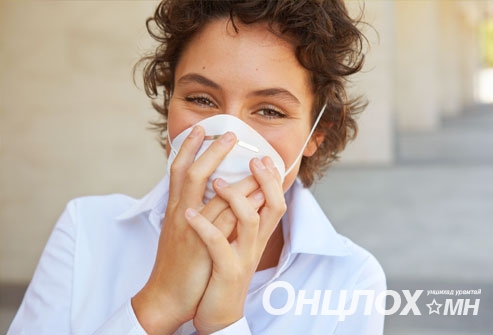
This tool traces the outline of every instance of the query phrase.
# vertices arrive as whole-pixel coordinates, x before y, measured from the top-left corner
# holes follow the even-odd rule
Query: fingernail
[[[231,132],[226,132],[225,134],[221,136],[219,140],[223,143],[225,144],[229,144],[235,140],[235,137],[233,133]]]
[[[263,201],[265,198],[262,191],[258,191],[253,194],[253,198],[258,201]]]
[[[265,166],[260,159],[256,158],[254,158],[253,163],[256,168],[260,170],[263,170],[267,168]]]
[[[229,184],[224,180],[220,178],[217,178],[215,182],[217,187],[222,188],[227,187]]]
[[[200,133],[201,129],[200,128],[202,127],[198,126],[195,126],[192,130],[190,134],[189,133],[189,138],[193,138],[198,136]]]
[[[187,219],[191,219],[198,215],[198,213],[195,209],[191,208],[189,208],[185,211],[185,215]]]

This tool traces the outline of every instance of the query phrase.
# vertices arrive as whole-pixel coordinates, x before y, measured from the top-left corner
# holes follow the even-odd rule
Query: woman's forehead
[[[233,26],[228,18],[222,18],[210,22],[196,35],[191,39],[181,56],[175,71],[175,85],[182,76],[194,73],[201,75],[223,85],[236,85],[240,83],[243,88],[250,86],[266,88],[275,87],[280,85],[289,87],[299,95],[311,94],[310,86],[310,74],[299,62],[296,56],[294,46],[285,40],[274,34],[266,23],[257,23],[249,25],[237,24],[238,29],[234,30]]]

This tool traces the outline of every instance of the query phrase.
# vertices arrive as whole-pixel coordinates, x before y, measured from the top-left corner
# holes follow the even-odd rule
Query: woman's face
[[[310,88],[309,73],[298,62],[292,45],[269,32],[266,24],[244,25],[237,23],[239,30],[237,34],[228,18],[214,20],[205,26],[187,45],[176,67],[173,95],[169,104],[168,127],[170,138],[174,139],[179,133],[203,119],[222,113],[230,114],[243,120],[263,136],[281,156],[287,169],[293,164],[309,134],[312,125],[310,113],[314,98]],[[287,190],[292,184],[298,173],[300,160],[284,180],[283,189]],[[312,155],[316,150],[316,142],[312,140],[304,151],[304,156]]]

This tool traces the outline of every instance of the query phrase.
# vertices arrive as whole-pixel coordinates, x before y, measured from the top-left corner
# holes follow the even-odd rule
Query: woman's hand
[[[228,241],[227,236],[220,228],[218,224],[192,207],[186,209],[186,218],[206,246],[212,260],[212,274],[194,317],[194,325],[200,334],[207,334],[223,328],[242,318],[246,297],[250,283],[270,236],[279,222],[286,209],[281,178],[271,159],[266,156],[262,161],[254,158],[249,166],[262,192],[256,191],[247,198],[244,193],[238,192],[237,185],[227,185],[223,180],[216,180],[214,184],[217,194],[229,204],[229,208],[224,211],[230,226],[236,226],[237,235],[233,241]],[[265,204],[260,210],[256,204],[261,202]]]
[[[132,300],[132,305],[139,321],[146,331],[151,334],[173,333],[181,324],[193,318],[200,300],[209,281],[212,263],[205,246],[194,230],[187,224],[184,213],[187,208],[205,209],[211,219],[224,218],[227,212],[223,200],[213,199],[205,208],[202,201],[207,181],[210,176],[236,143],[236,139],[233,133],[226,133],[217,140],[195,161],[195,156],[204,139],[204,129],[196,126],[184,142],[171,167],[169,198],[159,242],[157,254],[153,270],[148,281],[144,287]],[[221,227],[225,232],[234,230],[224,223]]]

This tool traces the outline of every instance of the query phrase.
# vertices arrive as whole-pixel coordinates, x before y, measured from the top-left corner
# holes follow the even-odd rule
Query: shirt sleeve
[[[9,329],[8,334],[16,335],[27,334],[70,334],[70,316],[72,293],[72,283],[75,242],[75,230],[72,216],[74,203],[70,202],[60,217],[49,238],[20,307]]]
[[[210,335],[251,335],[251,332],[247,321],[245,317],[244,317],[232,324],[227,327],[213,333]]]
[[[108,320],[93,334],[96,335],[116,334],[129,335],[142,335],[146,334],[146,332],[139,323],[131,305],[131,300],[128,300],[125,304],[118,309],[109,320]]]
[[[348,313],[342,322],[341,318],[334,334],[341,335],[349,335],[353,334],[370,335],[374,335],[383,334],[384,324],[384,315],[376,310],[375,306],[376,298],[380,293],[385,292],[386,288],[386,280],[384,272],[380,265],[373,255],[369,255],[356,282],[355,286],[346,303],[344,310]],[[355,294],[357,290],[371,294]],[[371,307],[367,308],[367,303]]]
[[[118,310],[114,314],[107,322],[96,331],[93,335],[119,334],[130,335],[141,335],[146,334],[146,332],[139,323],[131,304],[131,299]],[[227,327],[213,333],[210,335],[252,335],[245,316],[243,318],[230,325]]]
[[[77,201],[73,200],[69,203],[57,222],[49,238],[23,300],[7,334],[14,335],[79,334],[80,330],[74,329],[72,322],[74,270],[74,262],[77,245]],[[139,324],[131,306],[129,299],[99,328],[96,334],[142,335],[146,333]]]
[[[131,304],[131,300],[130,300],[116,311],[110,319],[92,335],[120,334],[129,335],[144,335],[146,332],[139,323]],[[213,333],[210,335],[252,335],[245,316],[243,318],[230,325],[227,327]]]

